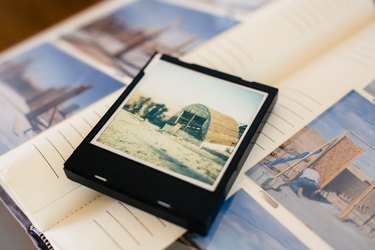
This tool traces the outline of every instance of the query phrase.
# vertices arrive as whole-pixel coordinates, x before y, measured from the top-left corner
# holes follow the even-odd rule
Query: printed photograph
[[[228,199],[225,202],[221,208],[218,215],[206,236],[190,233],[184,236],[184,240],[185,244],[198,249],[251,249],[258,250],[271,249],[275,250],[280,249],[293,249],[297,250],[308,249],[305,245],[265,210],[252,198],[243,190],[241,189]]]
[[[125,6],[106,16],[92,22],[74,31],[63,36],[61,39],[92,58],[122,73],[131,77],[135,76],[148,60],[156,51],[178,57],[201,43],[222,32],[236,25],[239,22],[232,19],[157,1],[140,0]]]
[[[142,80],[93,140],[92,143],[156,169],[209,190],[213,190],[218,181],[218,177],[225,168],[241,137],[258,112],[266,97],[266,93],[261,92],[187,69],[165,61],[160,61]]]
[[[375,80],[374,80],[364,88],[365,91],[369,93],[372,97],[372,98],[375,102]]]
[[[4,153],[27,140],[67,118],[79,110],[93,103],[99,99],[124,86],[124,84],[100,72],[49,44],[43,44],[12,58],[13,59],[0,63],[0,114],[1,118],[0,133],[0,154]]]
[[[246,173],[272,196],[300,219],[304,223],[335,249],[372,249],[375,243],[375,105],[356,92],[352,91],[344,97],[307,126],[302,129]]]
[[[264,6],[265,6],[270,3],[276,1],[274,0],[230,0],[232,1],[224,0],[189,0],[190,3],[194,2],[200,5],[205,4],[209,6],[214,6],[220,9],[225,12],[225,15],[236,18],[240,19],[245,17],[248,14],[259,9]],[[185,0],[177,0],[182,2]]]

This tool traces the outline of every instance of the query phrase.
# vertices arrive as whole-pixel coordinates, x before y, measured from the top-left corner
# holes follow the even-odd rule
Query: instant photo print
[[[68,178],[120,200],[199,233],[205,234],[216,215],[242,165],[247,157],[262,126],[277,97],[277,89],[257,83],[245,81],[237,77],[196,65],[183,62],[170,56],[155,54],[66,162],[64,170]]]

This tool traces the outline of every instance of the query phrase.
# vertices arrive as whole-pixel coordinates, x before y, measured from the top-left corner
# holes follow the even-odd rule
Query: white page
[[[373,18],[375,11],[373,0],[335,0],[331,1],[319,0],[312,1],[306,0],[287,0],[279,1],[269,5],[269,8],[264,8],[251,15],[247,21],[217,37],[189,53],[184,59],[236,75],[248,80],[257,81],[272,84],[276,83],[283,76],[292,71],[329,48],[337,42],[346,37]]]
[[[186,230],[177,226],[133,207],[125,204],[103,195],[98,195],[95,200],[85,205],[78,211],[71,214],[47,230],[45,234],[51,243],[58,249],[155,249],[161,249],[166,247],[181,235]]]
[[[74,248],[83,249],[135,249],[164,248],[180,236],[186,230],[182,228],[120,202],[69,180],[63,172],[63,164],[69,156],[105,112],[121,91],[118,91],[72,118],[67,120],[23,145],[14,151],[21,156],[16,158],[13,154],[7,154],[0,158],[0,169],[2,184],[7,187],[7,190],[36,227],[43,232],[57,249],[70,249]],[[93,236],[96,240],[92,241]]]
[[[69,213],[77,208],[81,202],[83,204],[88,200],[97,195],[97,193],[67,179],[63,170],[63,165],[66,160],[94,125],[106,111],[113,101],[119,96],[120,90],[73,117],[61,123],[54,128],[43,133],[9,153],[4,155],[0,159],[0,171],[1,175],[13,197],[34,224],[39,230],[43,230],[51,225],[62,216]]]

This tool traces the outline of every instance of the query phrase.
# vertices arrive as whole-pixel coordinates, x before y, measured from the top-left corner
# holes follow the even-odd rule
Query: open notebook
[[[375,73],[375,6],[372,0],[340,0],[328,1],[286,0],[272,2],[239,21],[230,18],[199,12],[195,9],[181,9],[165,2],[144,1],[120,2],[106,2],[80,15],[76,18],[2,55],[1,72],[6,71],[0,77],[5,113],[15,108],[20,116],[12,116],[11,133],[21,135],[14,138],[3,132],[4,153],[9,148],[14,148],[0,157],[0,175],[1,185],[26,215],[37,229],[42,232],[56,249],[135,249],[164,248],[181,236],[185,230],[130,206],[107,197],[67,180],[63,173],[63,163],[121,91],[121,87],[130,79],[154,49],[180,56],[183,60],[200,64],[239,76],[245,79],[273,85],[280,89],[280,97],[233,188],[233,192],[240,187],[247,192],[306,246],[312,248],[330,248],[328,244],[280,205],[276,210],[266,201],[260,187],[242,174],[353,88],[360,89],[373,80]],[[80,83],[73,87],[47,86],[41,91],[35,81],[53,81],[45,75]],[[159,23],[148,16],[162,11],[179,14]],[[10,82],[22,85],[24,81],[32,82],[27,90],[21,92],[6,87]],[[31,69],[47,69],[48,74],[26,74],[21,77],[13,72]],[[68,99],[73,96],[80,100],[53,103],[57,93]],[[192,31],[193,24],[185,25],[185,18],[199,22],[201,30]],[[65,75],[50,67],[52,63],[69,69],[69,74]],[[148,4],[155,4],[145,13],[138,11]],[[97,90],[89,97],[84,97],[91,89]],[[167,19],[168,13],[162,13],[161,21]],[[79,79],[77,72],[87,72]],[[79,107],[88,107],[78,111]]]

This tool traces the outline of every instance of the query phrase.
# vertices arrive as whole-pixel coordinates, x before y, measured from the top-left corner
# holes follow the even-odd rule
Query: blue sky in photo
[[[328,141],[343,133],[347,130],[351,130],[363,138],[375,148],[375,105],[353,90],[344,97],[307,126],[314,129],[320,133],[320,135]],[[355,165],[372,178],[375,179],[375,150],[369,149],[355,161],[354,160]],[[356,140],[353,140],[358,146],[363,147],[366,145]]]
[[[291,233],[264,209],[251,197],[242,189],[225,201],[216,219],[205,237],[195,234],[189,234],[190,238],[202,249],[260,249],[264,250],[271,249],[307,249],[305,245]]]
[[[202,104],[210,108],[232,117],[240,123],[249,124],[251,120],[263,103],[267,95],[266,93],[228,82],[224,80],[205,75],[161,60],[151,71],[152,77],[146,78],[139,87],[139,90],[157,101],[162,101],[170,108],[174,109],[178,107],[178,110],[192,104]]]
[[[111,16],[114,16],[128,25],[134,28],[139,28],[146,29],[163,27],[175,20],[181,20],[182,22],[178,27],[163,34],[159,40],[167,44],[176,44],[176,40],[179,40],[187,35],[197,35],[198,39],[192,44],[184,49],[184,52],[204,41],[238,24],[238,21],[227,17],[219,16],[195,10],[157,1],[143,0],[142,1],[138,1],[114,12]]]
[[[49,44],[43,44],[35,48],[20,55],[9,61],[11,63],[15,63],[27,60],[32,60],[31,64],[28,68],[26,74],[31,80],[46,89],[54,87],[57,88],[68,86],[78,86],[82,84],[88,84],[92,86],[92,88],[64,103],[76,103],[82,108],[91,104],[99,99],[124,86],[122,83],[112,78],[92,67]]]

